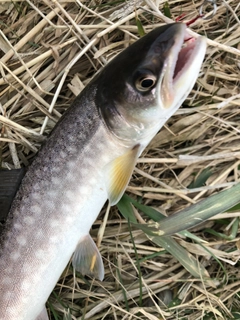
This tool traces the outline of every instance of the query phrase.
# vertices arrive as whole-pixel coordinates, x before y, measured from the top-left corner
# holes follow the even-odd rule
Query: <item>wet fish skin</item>
[[[177,109],[190,90],[196,78],[202,62],[206,46],[204,40],[200,39],[196,45],[196,55],[189,60],[195,67],[191,80],[183,78],[189,68],[185,68],[181,78],[184,86],[172,94],[174,85],[171,81],[174,71],[177,57],[183,43],[186,31],[186,25],[178,23],[157,29],[131,46],[109,63],[92,81],[76,99],[73,104],[61,119],[44,145],[23,179],[22,184],[13,203],[0,244],[0,320],[37,320],[48,297],[75,250],[73,261],[76,268],[84,273],[88,271],[102,279],[103,275],[103,265],[97,249],[89,236],[90,228],[108,197],[112,205],[117,202],[126,188],[137,158],[148,143],[165,122]],[[93,255],[96,259],[95,269],[90,265]],[[43,310],[42,317],[47,318]],[[155,83],[145,90],[150,83]]]

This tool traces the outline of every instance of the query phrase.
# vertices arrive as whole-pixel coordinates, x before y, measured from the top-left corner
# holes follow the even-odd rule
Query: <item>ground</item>
[[[109,60],[138,38],[157,26],[174,21],[188,22],[198,17],[202,2],[190,0],[168,1],[62,1],[13,1],[0,1],[1,32],[0,37],[1,72],[0,77],[1,94],[0,99],[0,158],[2,168],[17,168],[28,165],[44,140],[65,110],[97,71],[103,67]],[[120,207],[115,206],[108,212],[105,206],[92,229],[92,236],[98,243],[105,265],[105,277],[103,283],[74,273],[70,263],[49,299],[47,306],[52,319],[60,319],[70,310],[69,319],[221,319],[240,319],[239,306],[239,287],[240,283],[239,264],[239,207],[214,216],[203,223],[190,229],[192,235],[180,234],[172,236],[173,241],[183,250],[183,260],[187,260],[190,254],[196,266],[190,273],[179,259],[176,252],[163,249],[160,237],[151,240],[143,231],[128,222],[119,211]],[[204,35],[208,40],[208,49],[199,77],[190,95],[176,114],[170,119],[141,156],[127,191],[128,196],[166,215],[171,215],[236,184],[239,180],[240,132],[239,116],[240,96],[239,84],[240,70],[240,5],[238,0],[218,0],[215,7],[210,2],[202,8],[205,16],[189,24],[193,36]],[[140,210],[133,207],[138,222],[149,221],[149,211],[145,207]],[[218,204],[228,200],[223,198]]]

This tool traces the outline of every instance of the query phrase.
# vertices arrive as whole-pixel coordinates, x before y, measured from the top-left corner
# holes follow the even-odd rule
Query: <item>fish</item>
[[[84,275],[88,274],[101,280],[104,278],[104,267],[100,253],[89,232],[101,209],[108,199],[110,205],[115,205],[123,194],[129,182],[137,160],[151,140],[187,97],[197,79],[206,51],[206,39],[200,36],[196,38],[190,36],[184,23],[173,23],[156,28],[121,52],[100,71],[83,90],[59,121],[25,174],[11,207],[0,241],[0,320],[25,320],[48,319],[45,303],[63,271],[71,258],[74,268]]]

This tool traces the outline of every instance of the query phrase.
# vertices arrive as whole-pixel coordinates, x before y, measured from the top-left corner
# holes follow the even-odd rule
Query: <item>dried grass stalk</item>
[[[197,16],[202,2],[188,0],[168,1],[171,19],[163,14],[165,1],[127,1],[123,3],[111,2],[70,0],[48,1],[12,1],[0,1],[0,12],[3,22],[0,34],[0,104],[0,145],[2,166],[12,168],[27,164],[39,148],[44,136],[49,134],[55,123],[71,103],[76,95],[90,80],[92,76],[114,56],[139,37],[136,18],[141,22],[146,33],[164,23],[173,22],[184,12],[183,21],[188,21]],[[139,270],[135,269],[136,259],[127,223],[113,207],[102,225],[102,219],[105,213],[105,208],[93,227],[92,234],[101,244],[100,249],[104,257],[106,272],[104,283],[86,280],[73,273],[71,267],[67,268],[55,289],[58,299],[53,294],[48,302],[62,317],[65,311],[63,305],[69,306],[73,319],[178,319],[186,317],[190,319],[204,319],[204,314],[219,319],[231,318],[239,307],[238,291],[239,287],[236,251],[239,247],[239,229],[230,240],[225,240],[216,235],[203,232],[207,228],[227,235],[232,229],[234,221],[239,218],[239,212],[221,215],[193,229],[192,233],[204,240],[217,258],[222,260],[222,266],[197,244],[190,244],[184,239],[177,240],[197,257],[215,281],[215,288],[200,280],[190,276],[171,255],[152,244],[140,230],[131,231],[140,261],[142,279],[139,283]],[[240,6],[238,0],[219,1],[215,15],[209,20],[198,19],[191,27],[191,32],[195,37],[199,34],[207,35],[209,47],[198,81],[183,107],[170,119],[139,160],[128,190],[129,195],[141,197],[143,203],[154,207],[167,215],[171,214],[214,193],[221,188],[232,185],[239,181],[240,131],[239,115],[240,97],[239,87],[240,57]],[[142,287],[142,304],[139,303],[140,284]],[[167,307],[174,300],[176,306]],[[220,225],[219,218],[226,219]]]

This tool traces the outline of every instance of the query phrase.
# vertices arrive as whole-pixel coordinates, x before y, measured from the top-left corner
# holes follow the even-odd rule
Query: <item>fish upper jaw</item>
[[[175,35],[175,43],[172,47],[166,60],[165,59],[164,70],[160,78],[156,87],[156,92],[158,103],[161,107],[161,109],[171,109],[175,111],[187,97],[191,90],[197,78],[205,55],[207,43],[205,38],[200,36],[196,38],[191,37],[188,32],[185,24],[180,24],[178,31]]]

